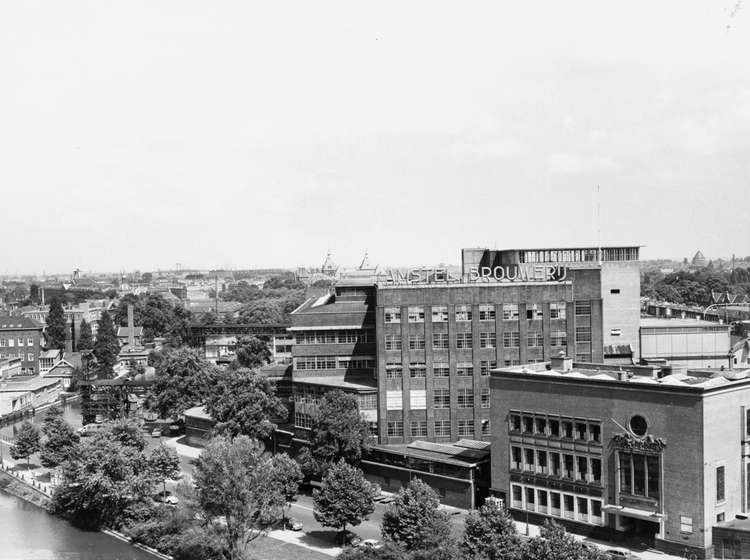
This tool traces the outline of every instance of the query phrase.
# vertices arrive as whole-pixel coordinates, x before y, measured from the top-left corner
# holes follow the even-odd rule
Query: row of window
[[[479,321],[495,321],[497,316],[497,307],[501,308],[503,320],[519,320],[519,303],[509,303],[497,306],[492,304],[488,305],[479,305]],[[407,311],[407,323],[422,323],[425,319],[425,306],[408,306]],[[402,308],[395,306],[384,307],[385,323],[400,323],[402,318]],[[473,317],[472,307],[468,305],[455,305],[455,312],[456,321],[463,322],[472,321]],[[433,323],[448,321],[448,306],[437,305],[430,308]],[[566,319],[566,302],[551,302],[550,307],[550,319]],[[543,319],[542,305],[534,304],[526,307],[526,319]],[[576,315],[591,315],[591,301],[575,302],[575,309]]]
[[[404,421],[387,421],[387,438],[404,438]],[[435,437],[451,437],[451,420],[439,420],[434,422]],[[463,436],[474,437],[474,420],[457,420],[458,436]],[[427,437],[427,421],[411,421],[410,428],[411,437]],[[490,420],[481,420],[481,436],[490,436]]]
[[[351,330],[310,331],[296,333],[295,339],[295,343],[299,345],[322,344],[346,344],[369,343],[374,343],[375,339],[374,330],[370,329],[359,330],[358,328]]]
[[[428,369],[425,362],[409,362],[409,375],[413,378],[422,378],[427,376]],[[386,378],[391,379],[402,378],[403,372],[403,366],[402,362],[388,362],[386,365]],[[446,378],[450,376],[450,364],[447,362],[433,362],[432,374],[434,378],[442,377]],[[473,362],[464,362],[456,362],[456,375],[459,377],[472,377],[474,373],[474,369]],[[490,376],[490,370],[497,368],[497,362],[494,360],[485,360],[480,362],[480,372],[482,376]],[[516,364],[505,364],[508,365],[518,365]]]
[[[300,356],[295,359],[295,370],[345,369],[375,369],[376,363],[374,357],[366,356]]]
[[[15,353],[11,352],[11,353],[0,352],[0,358],[15,358],[17,357],[23,359],[26,355],[26,361],[34,361],[35,359],[33,353],[23,354],[25,353]]]
[[[549,515],[556,517],[594,524],[603,525],[602,506],[601,500],[578,495],[574,495],[535,487],[511,484],[511,506],[517,508]]]
[[[24,338],[0,338],[0,347],[6,347],[6,339],[8,347],[13,347],[17,345],[18,347],[22,347],[25,345],[30,346],[34,346],[34,338],[29,338],[25,340]]]
[[[601,484],[602,463],[601,458],[570,454],[547,450],[516,446],[511,446],[510,461],[511,470],[528,472],[551,477],[586,483]]]
[[[324,387],[312,385],[304,385],[298,384],[293,387],[293,398],[294,402],[299,403],[314,404],[319,405],[322,398],[327,391]],[[377,393],[357,394],[359,410],[377,410]]]
[[[509,433],[521,433],[552,438],[574,439],[583,442],[601,443],[601,424],[600,420],[564,418],[553,415],[511,412],[509,423]]]
[[[450,338],[448,333],[432,333],[432,350],[450,349]],[[503,348],[520,348],[520,331],[505,331],[503,335]],[[426,346],[426,336],[421,333],[410,333],[408,337],[409,350],[424,350]],[[390,351],[397,351],[402,349],[402,341],[401,334],[385,334],[385,350]],[[481,332],[479,340],[479,348],[497,348],[496,332]],[[456,349],[471,349],[473,345],[473,333],[456,333]],[[527,347],[542,347],[544,343],[543,333],[538,331],[528,331],[526,341]],[[552,331],[550,337],[552,347],[563,347],[567,345],[567,331]],[[576,327],[576,342],[591,342],[591,327]]]
[[[474,408],[475,396],[473,387],[466,389],[458,389],[456,392],[456,401],[458,409],[469,409]],[[412,389],[409,393],[409,402],[411,410],[425,410],[427,407],[427,391],[420,389]],[[449,389],[436,389],[433,393],[433,407],[441,409],[450,409],[451,393]],[[386,410],[403,410],[403,392],[400,390],[386,391]],[[490,389],[480,389],[480,404],[481,408],[490,408]]]

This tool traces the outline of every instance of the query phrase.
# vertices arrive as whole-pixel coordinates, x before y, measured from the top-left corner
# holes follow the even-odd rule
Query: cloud
[[[481,142],[468,142],[454,143],[446,148],[447,154],[456,159],[464,161],[488,161],[518,159],[522,157],[528,152],[528,148],[517,140],[512,138],[504,138],[504,139],[480,141]]]

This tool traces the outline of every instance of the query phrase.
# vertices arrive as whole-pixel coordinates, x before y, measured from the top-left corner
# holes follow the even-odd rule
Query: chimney
[[[128,341],[129,349],[131,350],[135,347],[134,326],[134,313],[132,305],[128,305]]]
[[[573,362],[572,358],[566,356],[564,351],[560,351],[557,357],[550,357],[550,365],[552,370],[555,370],[565,372],[571,371]]]

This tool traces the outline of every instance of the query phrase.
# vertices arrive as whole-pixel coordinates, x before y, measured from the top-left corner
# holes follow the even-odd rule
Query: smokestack
[[[128,337],[128,344],[131,351],[135,347],[134,326],[134,313],[132,305],[128,305],[128,328],[129,332]]]

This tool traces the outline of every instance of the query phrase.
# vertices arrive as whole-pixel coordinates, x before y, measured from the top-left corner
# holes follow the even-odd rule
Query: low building
[[[48,379],[37,376],[23,376],[0,384],[0,393],[29,393],[31,397],[31,405],[32,409],[36,409],[42,406],[54,403],[59,397],[62,390],[62,383],[56,379]]]
[[[63,357],[63,352],[58,349],[49,349],[51,350],[46,350],[39,356],[39,372],[43,375],[51,370],[56,365],[62,361]]]
[[[26,374],[36,374],[40,372],[39,358],[44,344],[43,333],[44,324],[28,317],[18,316],[1,316],[0,321],[0,358],[21,358],[21,373]]]
[[[684,365],[690,368],[732,368],[731,351],[730,325],[693,319],[650,319],[641,318],[640,336],[641,359],[647,362],[662,359],[672,365]]]
[[[712,558],[721,544],[713,531],[722,526],[722,542],[730,529],[722,525],[738,516],[747,517],[750,504],[750,371],[689,370],[677,365],[668,376],[659,367],[637,366],[620,367],[594,363],[578,363],[560,356],[549,362],[494,370],[491,375],[492,423],[492,493],[504,499],[515,519],[529,519],[536,523],[552,518],[574,531],[608,540],[631,540],[670,554],[683,554],[686,549],[700,558]],[[750,533],[735,531],[731,538],[750,546]]]
[[[185,421],[185,433],[187,444],[193,447],[203,447],[209,442],[209,434],[216,423],[205,410],[204,406],[200,405],[186,410],[184,413]]]
[[[12,358],[0,358],[0,379],[6,379],[22,374],[22,359],[18,357]]]
[[[0,419],[22,414],[32,409],[33,401],[33,397],[29,391],[9,391],[5,392],[0,392]]]

